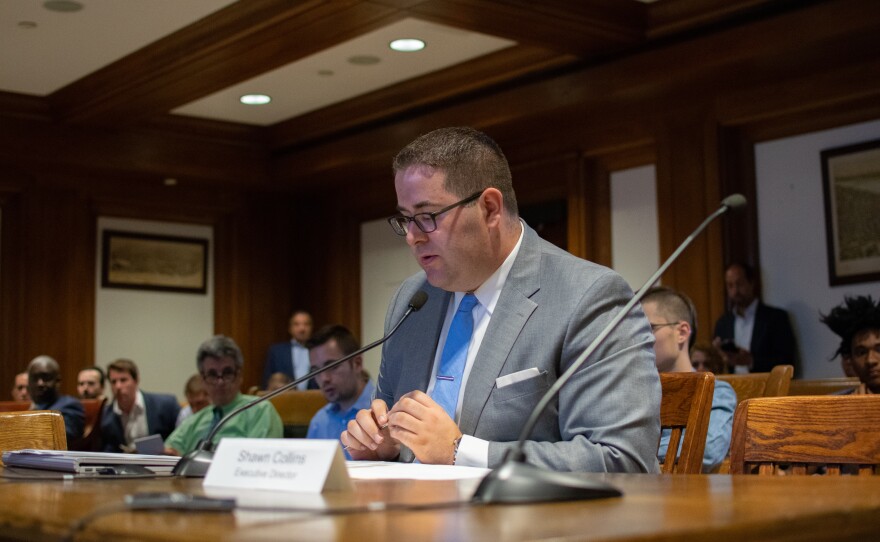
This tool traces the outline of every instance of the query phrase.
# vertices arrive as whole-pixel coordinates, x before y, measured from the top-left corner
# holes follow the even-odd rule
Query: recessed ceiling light
[[[400,52],[412,52],[419,51],[425,48],[426,44],[423,40],[411,38],[406,38],[402,39],[397,39],[389,43],[389,47],[393,50]]]
[[[380,63],[381,59],[378,57],[371,55],[357,55],[349,58],[348,61],[350,64],[364,66],[370,65],[374,65]]]
[[[169,177],[170,178],[165,178],[162,183],[166,186],[176,186],[178,183],[177,179]]]
[[[240,97],[240,102],[247,105],[262,105],[267,104],[271,101],[271,97],[267,95],[263,94],[248,94]]]
[[[70,13],[79,11],[83,9],[83,4],[79,2],[71,0],[48,0],[43,3],[43,7],[48,10],[58,12],[63,12]]]

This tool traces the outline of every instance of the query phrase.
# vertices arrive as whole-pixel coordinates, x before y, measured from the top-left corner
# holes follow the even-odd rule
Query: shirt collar
[[[756,297],[745,309],[742,314],[741,318],[748,319],[753,319],[755,315],[758,303],[758,299]],[[735,310],[734,313],[739,316]]]
[[[521,230],[516,244],[499,268],[482,284],[473,292],[481,306],[485,308],[487,314],[491,316],[499,298],[501,291],[512,268],[521,247],[522,241],[524,237],[524,228],[520,220]],[[466,292],[455,292],[454,297],[454,307],[458,307]]]
[[[138,389],[136,395],[134,404],[132,407],[132,413],[145,412],[145,403],[144,398],[142,392]],[[113,405],[113,411],[117,416],[121,416],[125,414],[121,409],[118,404],[118,402],[114,400]]]

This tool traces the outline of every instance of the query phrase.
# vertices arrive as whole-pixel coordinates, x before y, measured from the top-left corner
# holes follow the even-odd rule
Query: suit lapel
[[[482,412],[495,385],[495,380],[499,375],[520,333],[537,305],[531,298],[541,288],[539,283],[541,256],[537,234],[525,224],[524,238],[518,254],[505,283],[470,373],[466,387],[459,424],[461,431],[466,434],[473,434]]]
[[[398,348],[402,347],[407,359],[406,368],[401,374],[397,390],[417,390],[427,391],[440,334],[450,300],[453,294],[432,286],[426,282],[419,288],[428,292],[428,305],[411,318],[417,319],[418,330],[413,333],[408,333],[404,330],[400,331],[399,335],[403,340]]]

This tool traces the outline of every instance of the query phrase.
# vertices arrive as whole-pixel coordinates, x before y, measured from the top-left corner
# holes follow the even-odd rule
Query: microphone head
[[[747,201],[745,197],[742,194],[736,193],[728,196],[722,200],[721,204],[729,209],[734,211],[742,209],[746,207]]]
[[[409,306],[413,311],[417,311],[427,302],[428,296],[426,292],[420,290],[415,293],[410,299]]]

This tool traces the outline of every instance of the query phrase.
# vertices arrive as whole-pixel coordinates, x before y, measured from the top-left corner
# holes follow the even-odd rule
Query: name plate
[[[339,440],[299,439],[243,439],[227,438],[220,441],[204,481],[205,487],[273,490],[306,493],[320,493],[326,490],[346,491],[352,489]]]

